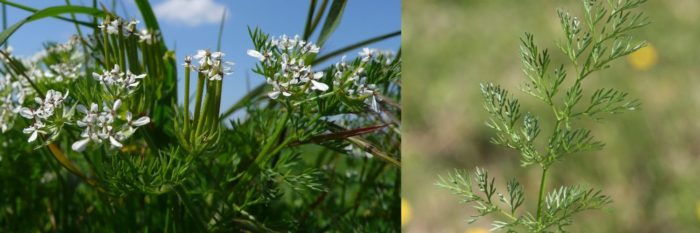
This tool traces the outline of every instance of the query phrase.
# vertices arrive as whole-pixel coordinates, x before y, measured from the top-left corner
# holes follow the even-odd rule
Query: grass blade
[[[34,13],[38,12],[39,10],[34,8],[23,5],[9,1],[5,0],[0,0],[0,3],[2,3],[5,5],[11,6],[16,8]],[[93,23],[76,20],[60,16],[51,16],[57,19],[69,22],[78,24],[89,27],[97,27],[96,23]],[[3,14],[4,16],[7,14]]]
[[[102,15],[105,13],[97,9],[87,7],[79,6],[57,6],[55,7],[50,7],[36,12],[30,16],[26,18],[4,30],[0,34],[0,44],[4,44],[9,37],[15,32],[23,25],[29,22],[42,19],[48,17],[53,17],[61,14],[70,13],[82,14],[95,15]]]
[[[310,32],[312,22],[313,20],[313,15],[316,7],[317,1],[318,0],[311,0],[310,3],[307,17],[304,29],[303,39],[306,40],[310,37],[311,31]]]
[[[319,36],[317,40],[317,45],[322,48],[324,44],[330,36],[335,30],[339,24],[346,5],[348,0],[334,0],[331,4],[329,11],[327,15]]]
[[[368,39],[342,48],[326,54],[314,60],[312,64],[317,64],[325,61],[329,59],[347,52],[361,47],[387,39],[397,36],[401,35],[401,31],[396,31]]]
[[[220,25],[218,33],[217,42],[217,51],[221,51],[221,45],[223,34],[224,27],[224,23],[227,13],[227,12],[225,9],[224,11],[221,18]]]

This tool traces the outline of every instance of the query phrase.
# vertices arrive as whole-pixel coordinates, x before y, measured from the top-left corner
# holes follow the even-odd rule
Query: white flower
[[[192,58],[199,59],[199,63],[200,67],[204,66],[204,64],[211,65],[211,60],[208,58],[211,56],[211,52],[208,50],[198,50],[196,54]]]
[[[154,37],[147,29],[143,29],[137,34],[139,38],[139,42],[144,42],[149,45],[153,43],[154,39]]]
[[[283,89],[282,89],[281,85],[277,84],[278,83],[273,83],[273,91],[268,93],[268,97],[269,97],[272,99],[277,99],[280,94],[281,94],[286,97],[288,97],[292,95],[291,93]]]
[[[100,144],[107,140],[112,148],[119,148],[123,146],[122,141],[130,137],[137,127],[143,126],[150,123],[150,118],[146,116],[141,117],[132,121],[132,113],[127,111],[123,121],[115,121],[119,116],[119,110],[122,105],[121,99],[118,99],[110,106],[103,102],[102,111],[99,111],[99,105],[92,103],[89,110],[84,105],[77,105],[77,111],[84,114],[83,119],[77,121],[76,125],[80,127],[85,128],[81,134],[82,139],[73,143],[72,149],[76,151],[83,151],[90,142]],[[117,127],[121,127],[121,131],[116,131]]]
[[[257,59],[261,62],[264,62],[267,58],[268,57],[259,52],[255,50],[250,49],[246,51],[248,55]]]
[[[33,119],[35,115],[34,111],[33,110],[26,107],[22,107],[19,112],[20,116],[21,116],[28,119]]]
[[[40,129],[44,128],[45,125],[40,121],[36,121],[35,123],[24,129],[23,128],[23,133],[27,134],[31,134],[29,138],[28,137],[28,142],[30,143],[36,140],[38,136],[39,133],[44,134],[46,134],[46,132]]]
[[[219,60],[223,58],[224,55],[225,57],[225,54],[219,51],[211,53],[211,58]]]
[[[320,48],[312,42],[304,41],[297,35],[291,38],[286,35],[283,35],[278,38],[273,38],[267,43],[273,48],[265,51],[247,50],[248,55],[255,58],[261,62],[263,67],[272,68],[276,72],[270,77],[266,77],[268,84],[272,85],[272,91],[268,93],[268,97],[272,99],[277,99],[281,95],[287,97],[298,94],[307,93],[316,90],[324,92],[330,89],[328,85],[319,80],[324,76],[324,72],[314,72],[312,66],[304,63],[309,59],[309,54],[319,52]]]
[[[125,27],[125,31],[127,36],[131,34],[135,31],[136,25],[140,23],[140,21],[135,19],[132,19]]]
[[[191,62],[192,60],[192,56],[185,56],[184,61],[184,63],[182,65],[187,68],[188,67],[197,68],[193,66],[192,66]]]
[[[114,19],[114,20],[110,22],[104,21],[99,25],[98,24],[98,28],[102,29],[103,31],[107,30],[105,31],[109,34],[117,34],[119,33],[119,29],[120,23],[119,19]]]
[[[318,53],[320,50],[320,48],[314,44],[310,43],[309,43],[305,45],[302,50],[305,53]]]
[[[136,75],[127,70],[126,73],[121,72],[119,65],[115,65],[111,71],[105,71],[103,74],[93,73],[93,77],[100,82],[103,86],[113,97],[120,98],[127,96],[133,93],[137,88],[140,83],[139,80],[145,78],[146,74]]]
[[[313,90],[326,91],[329,89],[329,86],[326,84],[320,82],[314,81],[316,80],[311,80],[311,81],[313,85],[311,89]]]
[[[134,121],[132,121],[132,113],[128,111],[126,115],[127,125],[132,126],[138,127],[143,126],[149,123],[150,123],[150,118],[147,116],[143,116],[139,118]]]
[[[124,146],[112,136],[109,136],[109,140],[111,145],[114,147],[120,148]]]
[[[192,57],[187,56],[185,59],[185,64],[186,68],[191,62],[191,58],[199,59],[200,68],[199,72],[206,73],[206,75],[210,81],[219,81],[223,79],[223,76],[232,74],[232,66],[235,64],[232,62],[223,62],[222,59],[225,55],[224,53],[218,51],[216,52],[211,52],[208,50],[198,50],[197,54]]]
[[[376,51],[377,50],[367,48],[363,48],[361,52],[359,52],[359,56],[362,57],[362,61],[365,62],[369,61],[373,56]]]
[[[82,152],[86,147],[90,141],[90,138],[85,138],[80,140],[79,140],[72,144],[71,149],[78,152]]]

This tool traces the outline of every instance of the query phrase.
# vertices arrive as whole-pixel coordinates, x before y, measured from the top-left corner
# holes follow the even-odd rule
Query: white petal
[[[132,122],[132,125],[137,127],[145,125],[149,123],[150,123],[150,118],[146,116],[144,116]]]
[[[127,111],[126,116],[126,121],[129,121],[130,122],[132,118],[132,113],[129,111]]]
[[[113,137],[111,136],[110,135],[109,139],[112,146],[121,148],[123,145]]]
[[[113,111],[114,111],[118,110],[122,103],[121,99],[117,99],[114,103],[112,110]]]
[[[273,99],[277,99],[280,93],[280,91],[273,91],[268,93],[269,98]]]
[[[260,61],[264,61],[265,60],[265,56],[261,53],[255,50],[247,50],[247,54],[252,57],[256,58]]]
[[[38,135],[38,130],[34,130],[30,137],[29,136],[28,142],[32,142],[35,141]]]
[[[21,116],[28,119],[32,119],[34,116],[34,114],[32,110],[28,108],[24,107],[19,112]]]
[[[324,73],[322,72],[316,72],[315,74],[314,72],[313,78],[315,79],[319,79],[323,77],[324,75]]]
[[[86,139],[79,140],[72,144],[71,148],[75,151],[80,152],[84,150],[88,143],[90,139],[88,138],[84,138]]]
[[[288,97],[289,96],[293,95],[292,94],[288,92],[282,92],[283,95]]]
[[[373,94],[371,102],[371,106],[372,110],[378,113],[380,112],[379,109],[379,108],[376,96],[374,95]]]
[[[212,58],[218,59],[223,57],[224,55],[225,57],[225,54],[221,52],[217,52],[219,51],[215,52],[214,52],[211,54]]]
[[[196,59],[200,59],[206,56],[207,52],[206,50],[198,50],[196,55],[192,56]]]
[[[311,81],[313,85],[312,89],[322,91],[327,91],[329,87],[327,84],[315,81],[316,80],[311,80]]]
[[[209,80],[212,81],[218,81],[222,80],[222,76],[219,74],[215,74],[215,75],[210,77]]]

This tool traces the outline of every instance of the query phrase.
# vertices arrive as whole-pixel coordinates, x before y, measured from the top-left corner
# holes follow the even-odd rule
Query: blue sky
[[[151,3],[159,19],[162,33],[170,49],[175,49],[179,64],[184,56],[193,54],[199,49],[215,49],[222,9],[226,9],[228,16],[225,21],[222,43],[222,50],[226,55],[225,60],[236,62],[234,74],[225,78],[221,109],[225,109],[246,93],[246,75],[250,76],[251,86],[260,83],[265,79],[249,71],[257,60],[246,55],[246,50],[252,48],[247,32],[247,26],[258,27],[272,35],[286,34],[290,35],[301,34],[306,18],[308,7],[308,1],[270,0],[195,0],[187,2],[183,0],[158,0]],[[334,35],[328,41],[321,52],[334,50],[364,39],[395,31],[401,29],[401,0],[349,0],[343,18]],[[65,42],[76,31],[73,24],[54,19],[48,19],[27,24],[10,38],[9,43],[14,49],[14,54],[28,56],[40,50],[45,41]],[[133,1],[123,1],[116,4],[116,12],[122,16],[141,18]],[[400,45],[400,36],[369,46],[378,49],[397,50]],[[40,1],[19,1],[36,8],[65,4],[65,0],[44,0]],[[8,6],[8,26],[29,15],[28,13]],[[74,5],[84,2],[91,4],[89,0],[73,0]],[[108,7],[112,7],[112,1],[99,1]],[[356,56],[358,51],[348,52],[348,57]],[[181,102],[183,94],[183,85],[179,85]]]

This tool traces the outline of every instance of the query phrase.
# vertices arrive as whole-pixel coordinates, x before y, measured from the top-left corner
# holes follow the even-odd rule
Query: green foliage
[[[592,0],[585,0],[583,21],[560,9],[559,16],[565,39],[557,45],[569,60],[570,69],[562,65],[552,69],[548,49],[541,49],[535,44],[533,34],[526,34],[521,40],[521,57],[524,73],[528,79],[522,90],[546,104],[552,110],[553,116],[552,132],[545,141],[539,138],[543,123],[533,113],[522,113],[518,100],[496,84],[481,84],[485,108],[492,118],[486,124],[497,131],[492,143],[518,150],[522,166],[539,165],[542,171],[536,214],[517,209],[523,205],[525,195],[522,186],[514,179],[507,183],[507,196],[497,192],[494,185],[495,179],[490,180],[484,169],[477,169],[473,177],[479,192],[472,190],[471,176],[464,172],[457,172],[439,180],[437,185],[450,190],[468,203],[473,203],[478,214],[471,221],[492,213],[500,213],[505,219],[492,222],[493,230],[540,232],[567,232],[565,227],[573,223],[574,214],[591,209],[598,209],[611,202],[610,198],[596,190],[565,186],[545,194],[545,185],[548,169],[556,162],[580,152],[600,150],[604,143],[595,140],[590,130],[576,127],[578,117],[584,116],[595,119],[601,119],[603,114],[613,114],[639,109],[639,102],[628,98],[627,93],[609,88],[601,88],[592,93],[588,105],[581,103],[584,96],[583,81],[592,73],[609,67],[609,62],[633,52],[644,46],[645,42],[634,42],[630,34],[631,30],[647,25],[647,21],[642,14],[631,12],[645,0],[626,0],[615,3],[609,1],[607,6]],[[574,70],[575,77],[567,80],[567,70]],[[500,205],[493,200],[494,194],[499,195]]]
[[[74,36],[68,43],[47,43],[44,51],[31,60],[15,56],[8,50],[1,50],[0,121],[3,133],[0,138],[0,231],[19,232],[45,231],[90,232],[344,232],[352,231],[390,232],[399,230],[401,107],[397,104],[401,99],[401,58],[399,54],[367,49],[358,56],[340,60],[332,65],[316,66],[324,59],[336,59],[351,48],[399,35],[392,33],[354,44],[335,51],[326,51],[314,46],[310,39],[320,21],[324,22],[318,37],[319,45],[330,39],[342,17],[346,1],[325,1],[317,10],[312,0],[309,15],[314,15],[303,31],[307,39],[268,36],[262,29],[251,29],[250,36],[256,49],[272,60],[261,61],[253,71],[267,82],[253,89],[233,105],[222,111],[221,104],[223,83],[232,73],[218,51],[200,50],[195,57],[177,56],[165,44],[148,1],[136,1],[146,26],[138,31],[138,22],[124,20],[114,13],[97,7],[63,6],[36,11],[34,20],[66,13],[89,13],[99,25],[83,24],[76,20],[63,18],[79,27],[88,27],[94,34]],[[177,104],[177,58],[184,58],[185,93],[183,106]],[[2,33],[9,37],[24,21]],[[32,11],[30,7],[8,2],[9,6]],[[190,79],[197,79],[191,88]]]

